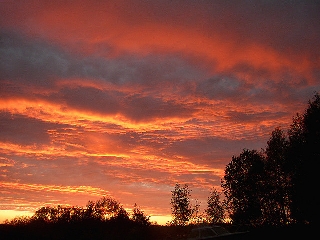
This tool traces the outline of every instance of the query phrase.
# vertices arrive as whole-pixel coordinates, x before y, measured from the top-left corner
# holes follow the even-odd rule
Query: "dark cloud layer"
[[[143,84],[152,86],[156,85],[160,82],[174,81],[181,82],[194,79],[199,77],[203,74],[197,67],[191,65],[186,61],[173,55],[171,56],[148,56],[144,58],[128,55],[110,59],[97,56],[97,57],[76,56],[69,53],[57,46],[51,45],[44,41],[31,39],[23,35],[8,31],[3,31],[0,33],[1,39],[1,63],[0,67],[1,73],[1,79],[5,80],[26,81],[35,85],[47,85],[58,79],[69,78],[79,78],[103,80],[116,84]]]
[[[41,145],[50,143],[50,138],[47,132],[48,130],[56,128],[58,125],[53,124],[40,121],[36,119],[33,119],[20,115],[11,114],[7,112],[0,112],[0,141],[24,145],[30,145],[37,144]]]
[[[66,74],[68,68],[69,62],[67,55],[44,42],[35,40],[31,41],[24,38],[16,33],[5,31],[1,31],[0,35],[1,37],[1,43],[0,47],[1,51],[1,65],[0,63],[1,79],[3,80],[18,81],[22,81],[26,84],[32,84],[38,86],[51,87],[54,79],[58,77],[67,77]]]

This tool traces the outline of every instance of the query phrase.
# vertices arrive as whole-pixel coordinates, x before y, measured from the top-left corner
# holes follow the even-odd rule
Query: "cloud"
[[[129,96],[128,103],[125,107],[125,113],[129,118],[137,121],[152,118],[162,119],[171,118],[188,118],[196,111],[192,109],[188,109],[188,107],[180,103],[175,103],[173,100],[165,101],[163,99],[150,97],[150,96],[146,97],[137,95],[138,96]]]
[[[59,126],[51,123],[48,123],[20,115],[11,114],[7,112],[0,112],[0,129],[1,133],[0,137],[0,141],[24,145],[30,145],[37,144],[41,145],[50,143],[50,138],[48,132],[48,130],[58,127]]]
[[[122,114],[132,120],[137,121],[156,118],[189,115],[193,112],[182,105],[171,100],[166,100],[156,96],[145,96],[135,92],[134,86],[141,90],[153,89],[157,86],[167,88],[169,92],[179,89],[182,84],[202,75],[198,70],[181,59],[168,57],[163,58],[149,57],[142,59],[134,57],[123,57],[115,59],[97,58],[79,58],[66,53],[61,49],[47,45],[48,44],[19,36],[7,32],[2,36],[5,42],[2,46],[3,58],[0,65],[3,96],[9,98],[14,96],[32,99],[36,98],[47,101],[54,101],[75,109],[94,112],[101,114]],[[85,83],[92,81],[91,85]]]
[[[216,62],[219,70],[227,70],[240,63],[247,63],[257,68],[267,68],[273,71],[289,67],[295,71],[304,73],[315,67],[319,67],[317,43],[320,37],[317,25],[319,21],[318,11],[319,7],[318,1],[281,3],[274,1],[260,1],[253,4],[249,2],[241,3],[234,1],[221,2],[195,1],[162,1],[161,3],[140,1],[100,2],[93,4],[89,1],[79,1],[78,4],[64,3],[65,4],[49,3],[36,4],[32,2],[22,4],[18,6],[13,4],[4,8],[3,25],[23,29],[27,29],[26,33],[30,35],[37,35],[57,42],[61,45],[78,51],[106,55],[118,54],[128,52],[145,55],[155,52],[165,53],[172,52],[185,56],[201,57],[206,63],[211,65]],[[110,46],[114,49],[111,53],[109,47],[104,52],[100,46]],[[10,9],[14,9],[12,16],[6,16]]]
[[[1,31],[1,62],[0,67],[2,80],[6,80],[21,81],[41,87],[52,87],[52,80],[58,76],[64,76],[68,68],[68,60],[67,56],[53,47],[43,42],[35,40],[31,41],[27,41],[19,35],[13,32]]]
[[[168,148],[164,150],[168,155],[179,156],[185,158],[189,161],[193,163],[202,164],[224,168],[226,162],[231,156],[236,155],[241,152],[244,146],[250,146],[253,148],[263,145],[264,137],[257,135],[252,139],[241,140],[237,139],[229,139],[217,137],[206,137],[194,139],[189,139],[178,141],[172,142]]]
[[[2,182],[1,185],[2,188],[11,188],[19,190],[35,191],[39,192],[40,191],[46,191],[51,192],[51,191],[55,192],[59,192],[74,193],[72,192],[81,193],[88,193],[91,195],[101,196],[106,194],[106,191],[103,190],[98,188],[94,188],[90,186],[60,186],[50,185],[30,184],[25,184]]]
[[[24,210],[35,211],[41,207],[50,205],[54,206],[61,205],[75,205],[84,206],[89,199],[83,199],[83,197],[94,197],[98,198],[104,195],[108,196],[108,192],[102,189],[89,186],[74,186],[52,185],[37,184],[23,183],[17,183],[1,181],[0,186],[0,192],[2,193],[10,191],[10,196],[4,195],[0,196],[1,206],[1,210],[6,209]],[[76,199],[72,202],[70,202],[70,197],[74,197]],[[24,196],[27,194],[29,198],[22,197],[20,196]],[[46,193],[44,195],[39,193]]]
[[[29,37],[25,35],[20,35],[11,31],[1,31],[1,63],[0,67],[2,80],[10,80],[19,81],[23,80],[38,86],[42,86],[53,87],[49,84],[58,79],[74,78],[78,78],[101,80],[107,81],[118,85],[138,83],[153,86],[161,81],[169,82],[174,81],[178,82],[192,80],[202,75],[201,71],[187,61],[174,55],[164,56],[150,55],[145,57],[141,57],[127,54],[114,58],[115,57],[85,56],[72,54],[57,45],[48,43],[43,40],[35,39]]]
[[[108,91],[102,91],[98,89],[92,88],[82,88],[78,87],[80,88],[64,89],[60,90],[58,94],[51,96],[51,98],[62,101],[70,108],[78,109],[88,111],[97,112],[101,114],[115,114],[120,110],[120,106],[119,98],[124,95],[118,92]]]
[[[214,76],[214,77],[201,82],[197,85],[197,89],[196,90],[198,95],[207,97],[210,99],[224,99],[234,97],[234,95],[240,91],[241,87],[241,82],[238,80],[234,78],[227,77],[221,76]]]
[[[226,115],[231,118],[232,121],[234,121],[245,124],[252,122],[260,122],[267,119],[269,120],[276,119],[280,119],[287,116],[287,113],[285,112],[270,112],[266,111],[260,112],[238,112],[235,110],[233,111],[227,112]]]

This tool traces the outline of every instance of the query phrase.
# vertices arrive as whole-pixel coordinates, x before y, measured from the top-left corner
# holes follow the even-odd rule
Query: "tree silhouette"
[[[68,206],[63,207],[63,206],[58,205],[57,207],[52,207],[48,206],[46,207],[42,207],[36,211],[34,215],[30,218],[30,221],[44,222],[49,223],[54,223],[61,222],[59,223],[68,222],[77,222],[86,219],[87,213],[86,214],[86,209],[80,207]]]
[[[237,157],[233,156],[231,162],[226,166],[225,173],[221,186],[227,199],[228,211],[233,222],[237,224],[260,224],[262,220],[261,200],[263,196],[263,181],[264,159],[261,153],[260,153],[255,150],[250,150],[244,149],[242,153]]]
[[[20,216],[16,217],[10,220],[10,222],[7,218],[4,222],[5,225],[13,225],[17,226],[26,225],[30,223],[31,221],[31,217],[27,216]]]
[[[213,188],[207,200],[207,209],[205,210],[207,217],[207,221],[211,223],[215,224],[224,223],[225,211],[223,204],[220,200],[220,196],[221,194],[214,188]]]
[[[102,220],[106,220],[117,216],[121,210],[121,207],[119,202],[112,198],[108,197],[103,197],[95,202],[93,202],[89,201],[87,205],[87,209],[90,209],[91,214],[94,219]]]
[[[138,207],[136,203],[135,203],[134,207],[132,213],[133,211],[131,218],[133,221],[134,222],[142,226],[149,226],[151,224],[150,221],[150,216],[146,216],[144,212]]]
[[[231,162],[225,167],[225,175],[221,185],[224,189],[224,193],[227,199],[227,206],[231,216],[233,223],[240,223],[278,225],[286,225],[289,223],[313,223],[317,222],[319,217],[317,192],[316,191],[318,185],[317,170],[318,172],[317,164],[320,159],[320,98],[319,94],[315,94],[314,98],[308,102],[308,106],[303,115],[298,114],[294,117],[287,134],[278,127],[272,132],[265,151],[261,154],[255,150],[245,150],[237,157],[232,157]]]
[[[49,222],[55,221],[58,218],[56,209],[52,207],[41,207],[41,208],[37,210],[32,218],[34,221]]]
[[[172,220],[173,225],[177,225],[182,226],[186,225],[190,219],[192,215],[193,211],[190,201],[190,196],[191,196],[189,188],[187,184],[183,185],[185,186],[179,186],[181,185],[177,183],[175,186],[174,190],[172,191],[171,206],[171,210],[173,218],[173,222]]]
[[[287,159],[286,160],[288,149],[289,143],[283,130],[277,128],[272,132],[265,151],[265,155],[266,160],[264,168],[265,173],[264,186],[263,209],[264,223],[274,225],[281,225],[286,224],[290,222],[289,200],[289,191],[290,181],[289,176],[285,168]]]
[[[111,221],[116,222],[120,224],[126,224],[130,221],[129,214],[121,205],[119,209],[117,212],[117,214],[110,218]]]
[[[313,223],[318,221],[319,214],[318,205],[317,189],[319,180],[317,176],[318,172],[317,164],[320,158],[320,97],[318,93],[316,93],[313,99],[308,102],[308,106],[303,115],[297,115],[293,120],[291,127],[288,132],[290,141],[288,156],[288,163],[290,171],[291,181],[290,198],[291,196],[291,205],[290,209],[292,218],[297,222],[302,223]]]

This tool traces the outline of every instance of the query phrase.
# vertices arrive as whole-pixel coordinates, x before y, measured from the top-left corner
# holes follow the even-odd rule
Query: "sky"
[[[219,190],[226,165],[245,148],[259,150],[265,147],[272,131],[277,127],[286,128],[291,124],[293,115],[304,112],[308,101],[320,88],[320,1],[236,0],[215,1],[199,0],[168,1],[136,0],[97,1],[89,0],[65,1],[22,1],[0,0],[0,221],[20,215],[29,215],[41,207],[62,205],[83,206],[90,200],[95,201],[105,196],[114,198],[130,211],[136,203],[154,221],[163,224],[171,219],[171,193],[176,183],[189,185],[193,202],[197,198],[203,211],[206,201],[213,186]]]

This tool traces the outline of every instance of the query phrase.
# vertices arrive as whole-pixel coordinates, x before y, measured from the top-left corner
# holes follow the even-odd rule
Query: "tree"
[[[134,222],[142,226],[149,226],[151,224],[150,221],[150,216],[146,216],[144,212],[138,207],[136,203],[135,204],[133,209],[133,213],[131,219]]]
[[[36,211],[32,218],[34,220],[32,221],[47,222],[52,222],[56,217],[55,209],[51,207],[42,207]]]
[[[235,224],[261,224],[262,219],[261,200],[263,196],[263,189],[262,191],[263,183],[264,159],[261,153],[260,153],[255,150],[250,150],[244,149],[242,153],[237,157],[233,156],[231,162],[225,167],[225,174],[221,185],[227,200],[227,205],[230,217]]]
[[[207,209],[205,210],[207,217],[208,222],[215,224],[222,223],[224,222],[225,212],[223,204],[220,200],[220,196],[221,194],[214,188],[213,188],[207,200]]]
[[[4,224],[9,225],[13,225],[18,226],[25,225],[29,224],[32,220],[32,218],[28,216],[20,216],[16,217],[10,220],[6,219],[4,222]]]
[[[263,209],[264,221],[266,224],[277,225],[282,225],[286,224],[290,222],[289,209],[289,189],[290,183],[288,174],[285,167],[288,148],[289,143],[283,130],[277,128],[271,133],[271,137],[267,143],[266,151],[265,149],[266,160],[264,168],[265,173],[264,174],[265,177],[263,187],[264,185]]]
[[[230,163],[226,166],[224,178],[222,184],[227,201],[227,205],[231,218],[234,223],[241,223],[264,224],[281,225],[291,223],[314,223],[319,221],[318,199],[316,190],[318,186],[317,164],[320,159],[320,96],[317,92],[313,99],[308,102],[308,107],[303,114],[298,114],[294,117],[286,136],[283,130],[277,128],[273,131],[263,154],[256,151],[245,150],[237,157],[233,157]]]
[[[114,216],[109,219],[111,222],[116,223],[120,226],[122,225],[125,226],[123,225],[128,225],[130,221],[129,214],[122,206],[120,206],[119,211],[118,210],[117,215]]]
[[[175,186],[174,190],[172,191],[171,206],[171,210],[173,218],[172,224],[177,225],[183,226],[186,225],[189,221],[193,213],[193,210],[190,201],[190,196],[191,196],[189,188],[187,184],[183,185],[185,186],[179,186],[181,185],[177,183]]]
[[[46,207],[42,207],[36,211],[34,215],[31,217],[31,221],[37,221],[50,223],[65,222],[75,222],[80,221],[84,219],[86,214],[84,209],[80,207],[74,207],[66,206],[64,207],[60,205],[56,206],[58,207],[52,207],[48,206]]]
[[[318,199],[316,190],[318,186],[319,181],[317,177],[318,171],[317,164],[320,158],[320,97],[318,93],[316,93],[313,99],[308,102],[308,106],[303,115],[297,115],[293,120],[293,122],[288,132],[290,143],[288,154],[288,163],[291,179],[291,187],[290,191],[291,203],[291,216],[296,222],[303,223],[307,222],[310,223],[316,222],[319,216],[318,207]]]
[[[189,222],[192,224],[197,224],[201,223],[205,221],[204,216],[204,215],[205,214],[201,213],[200,208],[200,203],[197,198],[196,200],[195,198],[195,203],[192,207],[192,212]]]
[[[121,208],[120,203],[114,199],[110,197],[102,197],[101,199],[97,200],[94,204],[94,208],[95,218],[97,218],[101,220],[105,220],[109,219],[118,215]]]
[[[104,221],[109,219],[118,215],[121,209],[120,203],[114,199],[110,197],[103,197],[101,198],[94,202],[95,201],[88,201],[86,208],[84,212],[84,217],[85,219],[98,220]]]
[[[109,197],[103,197],[96,201],[88,201],[88,202],[85,208],[79,207],[62,206],[58,205],[57,207],[43,207],[37,210],[32,218],[33,221],[38,221],[54,223],[59,222],[77,222],[86,220],[105,221],[119,216],[128,215],[120,204],[119,202]]]

